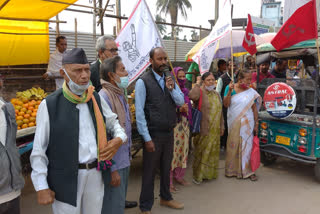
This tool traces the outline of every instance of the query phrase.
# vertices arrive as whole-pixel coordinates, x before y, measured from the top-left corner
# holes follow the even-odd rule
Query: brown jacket
[[[205,86],[201,86],[202,94],[202,105],[201,107],[202,117],[200,129],[200,133],[202,136],[206,136],[208,134],[209,130],[209,123],[210,119],[209,110],[209,101],[207,95],[208,91],[203,87]],[[200,96],[200,86],[197,84],[195,84],[195,85],[189,93],[189,97],[198,107],[198,103]],[[222,109],[221,110],[220,129],[224,130],[225,129],[224,125],[224,121]],[[223,104],[220,96],[219,93],[214,90],[214,93],[220,98],[221,106],[223,106]]]

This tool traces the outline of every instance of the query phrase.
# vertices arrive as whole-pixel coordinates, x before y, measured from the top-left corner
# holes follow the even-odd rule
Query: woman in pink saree
[[[238,82],[235,84],[232,83],[226,88],[224,98],[224,105],[228,110],[228,126],[229,134],[227,142],[226,163],[225,175],[228,177],[249,178],[253,181],[257,180],[256,175],[252,172],[250,162],[251,153],[253,142],[253,138],[258,129],[258,111],[261,105],[262,100],[259,94],[254,89],[250,88],[251,78],[251,71],[240,71],[238,78]]]

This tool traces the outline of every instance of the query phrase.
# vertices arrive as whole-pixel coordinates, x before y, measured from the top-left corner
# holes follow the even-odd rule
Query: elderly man
[[[11,103],[6,103],[0,96],[0,160],[1,164],[0,183],[0,214],[20,214],[20,198],[21,190],[24,185],[24,180],[21,174],[21,170],[20,157],[18,149],[16,146],[16,137],[17,125],[15,122],[15,112],[14,108]],[[0,95],[2,88],[2,82],[0,78]]]
[[[62,57],[67,48],[67,42],[66,37],[62,36],[58,36],[56,39],[56,49],[50,56],[48,67],[47,71],[43,76],[44,79],[55,78],[56,88],[57,89],[62,88],[62,85],[64,81],[63,76],[62,78],[60,74],[60,70],[62,67]]]
[[[105,35],[98,38],[96,44],[96,50],[98,54],[98,60],[97,60],[91,64],[90,68],[91,74],[91,81],[97,92],[99,92],[100,91],[102,87],[100,81],[100,66],[105,59],[118,55],[118,48],[112,36]]]
[[[167,66],[167,53],[160,47],[151,50],[150,55],[150,61],[151,65],[143,76],[136,82],[135,92],[138,96],[135,97],[136,117],[138,131],[145,141],[143,151],[143,169],[142,186],[140,198],[140,209],[142,213],[150,214],[154,201],[154,179],[158,165],[160,165],[160,204],[175,209],[182,209],[184,205],[174,200],[170,192],[170,173],[171,163],[173,156],[173,130],[176,124],[176,106],[182,106],[184,103],[184,95],[175,83],[170,75],[163,73]]]
[[[37,117],[37,128],[34,140],[34,147],[30,158],[33,171],[31,175],[36,192],[37,190],[38,203],[43,205],[52,204],[54,214],[77,214],[81,213],[100,214],[101,212],[104,186],[101,174],[97,169],[101,169],[101,162],[105,160],[111,160],[119,148],[127,139],[125,132],[118,122],[117,117],[111,110],[107,103],[94,91],[94,87],[89,85],[90,75],[90,68],[84,51],[80,48],[74,48],[63,55],[62,63],[64,68],[59,71],[65,80],[63,87],[52,94],[42,101],[39,107]],[[106,130],[113,136],[113,139],[107,143]]]

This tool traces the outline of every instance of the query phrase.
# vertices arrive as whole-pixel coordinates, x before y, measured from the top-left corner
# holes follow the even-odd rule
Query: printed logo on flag
[[[146,68],[150,65],[149,58],[149,53],[153,48],[158,47],[163,47],[161,39],[151,14],[145,0],[138,0],[138,1],[133,11],[125,25],[123,27],[116,40],[120,50],[119,55],[122,59],[123,63],[125,66],[129,76],[129,85],[140,76]]]

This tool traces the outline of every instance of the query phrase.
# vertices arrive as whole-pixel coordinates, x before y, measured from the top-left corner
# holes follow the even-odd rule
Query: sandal
[[[183,179],[178,179],[180,180],[176,179],[175,179],[177,183],[178,183],[183,186],[189,186],[190,184],[190,183]]]
[[[249,177],[251,181],[257,181],[258,179],[256,175],[254,174]]]
[[[178,192],[178,189],[172,185],[170,187],[170,193],[174,193]]]

